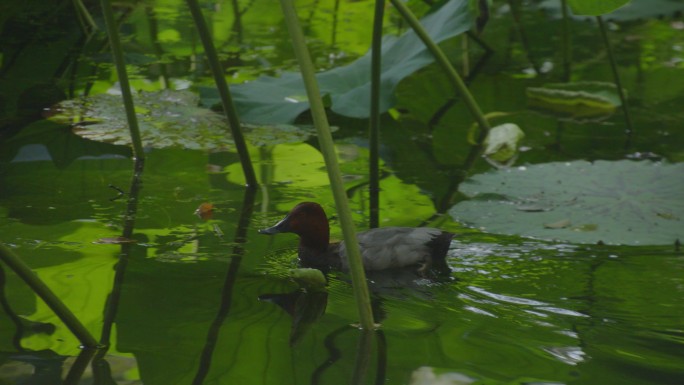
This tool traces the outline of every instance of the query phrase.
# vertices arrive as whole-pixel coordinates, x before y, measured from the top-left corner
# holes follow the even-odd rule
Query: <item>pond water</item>
[[[41,66],[61,67],[60,51],[78,41],[77,28],[56,33],[55,26],[45,22],[45,35],[22,41],[16,25],[6,20],[4,30],[23,51],[5,50],[0,88],[7,120],[0,137],[0,242],[22,258],[97,339],[110,345],[80,376],[80,342],[22,280],[4,265],[0,295],[0,379],[2,384],[350,384],[683,384],[684,376],[684,255],[675,243],[632,246],[572,242],[490,233],[455,220],[445,212],[464,197],[453,189],[470,146],[467,139],[472,119],[457,101],[437,66],[430,65],[397,84],[395,109],[382,116],[380,226],[435,226],[458,234],[447,255],[452,275],[438,279],[419,278],[412,270],[375,273],[369,279],[378,331],[366,334],[358,329],[357,306],[348,275],[331,273],[326,292],[302,291],[287,275],[297,264],[295,235],[263,236],[257,230],[272,225],[299,201],[320,201],[331,218],[333,239],[341,237],[325,166],[314,137],[249,145],[260,187],[246,190],[235,151],[148,147],[133,216],[128,212],[134,168],[128,147],[83,139],[58,120],[22,114],[17,94],[49,81]],[[550,10],[530,1],[521,18],[530,47],[523,46],[507,6],[497,4],[483,37],[495,52],[472,78],[472,92],[485,111],[503,111],[526,132],[515,166],[578,160],[634,160],[678,164],[684,161],[682,20],[674,14],[617,21],[611,30],[625,87],[630,93],[634,131],[629,139],[620,110],[600,121],[562,123],[528,110],[524,89],[558,80],[561,64],[557,47],[561,23]],[[159,90],[160,62],[177,83],[205,85],[209,78],[192,64],[191,21],[181,4],[169,0],[155,5],[156,16],[135,5],[123,25],[131,60],[149,49],[147,58],[157,55],[146,31],[157,22],[163,60],[144,61],[131,67],[137,89]],[[231,41],[226,31],[234,25],[228,8],[209,14],[235,83],[294,67],[282,20],[270,2],[257,1],[244,13],[242,42]],[[321,1],[301,8],[319,68],[350,63],[365,52],[369,41],[370,2],[342,2],[335,38],[330,28],[335,2]],[[331,114],[339,158],[357,228],[368,228],[367,121]],[[594,22],[574,20],[573,80],[612,80]],[[109,66],[99,63],[97,75],[78,69],[69,83],[81,95],[87,81],[94,94],[114,87]],[[17,7],[10,21],[55,14]],[[494,170],[491,164],[479,158],[468,172],[474,176]],[[442,43],[452,58],[460,58],[461,39]],[[542,67],[556,67],[547,75],[531,76],[530,57]],[[202,219],[193,214],[202,203],[213,204],[212,218]],[[670,220],[672,230],[683,232],[682,218],[658,213]],[[97,60],[94,49],[86,45],[81,61]],[[64,7],[53,11],[65,21],[75,16]],[[402,28],[390,12],[388,34]],[[39,62],[48,46],[53,59]],[[59,81],[54,88],[70,93]]]

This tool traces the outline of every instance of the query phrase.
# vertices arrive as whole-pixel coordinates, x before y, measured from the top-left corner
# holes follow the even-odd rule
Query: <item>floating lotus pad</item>
[[[174,147],[192,149],[233,149],[234,145],[228,127],[226,119],[220,114],[199,106],[199,96],[189,91],[162,90],[155,92],[141,92],[134,95],[134,100],[143,146],[157,148]],[[74,133],[87,139],[121,145],[130,145],[131,141],[124,108],[119,95],[99,94],[93,96],[64,101],[57,106],[60,112],[54,119],[74,123]],[[257,145],[303,142],[314,134],[313,128],[289,125],[259,125],[243,124],[242,128],[249,143]]]
[[[672,244],[678,239],[684,241],[684,163],[674,164],[624,160],[613,161],[550,163],[497,171],[474,176],[461,185],[461,191],[471,198],[452,207],[449,212],[453,218],[492,233],[512,234],[581,243],[598,243],[633,245],[657,245]]]

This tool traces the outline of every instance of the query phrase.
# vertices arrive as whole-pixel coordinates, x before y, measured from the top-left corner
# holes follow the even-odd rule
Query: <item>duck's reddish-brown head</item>
[[[296,233],[300,238],[300,247],[322,252],[326,250],[329,243],[329,226],[326,214],[321,206],[314,202],[302,202],[296,206],[280,221],[273,226],[265,229],[259,230],[259,233],[269,235],[280,233]]]

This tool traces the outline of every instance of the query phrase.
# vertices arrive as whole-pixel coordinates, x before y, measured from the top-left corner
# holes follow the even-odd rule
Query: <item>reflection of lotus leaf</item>
[[[476,175],[461,185],[461,191],[473,199],[456,204],[449,212],[453,218],[495,233],[513,234],[583,243],[595,243],[601,241],[605,243],[637,245],[671,244],[684,238],[684,163],[673,164],[626,161],[599,161],[592,163],[581,161],[542,164]]]
[[[199,107],[199,97],[190,91],[163,90],[156,92],[142,92],[134,95],[134,102],[142,141],[144,146],[155,148],[180,147],[190,149],[233,149],[233,144],[226,121],[223,116],[208,109]],[[63,102],[58,106],[61,113],[56,119],[65,119],[76,124],[75,133],[87,139],[122,145],[130,145],[131,141],[124,109],[120,96],[105,94],[97,95]],[[258,145],[301,142],[306,140],[314,133],[313,129],[287,125],[252,125],[242,124],[248,142]]]

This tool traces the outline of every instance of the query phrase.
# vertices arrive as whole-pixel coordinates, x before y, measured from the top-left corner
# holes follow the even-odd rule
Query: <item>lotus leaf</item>
[[[461,191],[471,198],[452,207],[449,212],[453,218],[494,233],[512,234],[582,243],[596,243],[600,241],[609,244],[638,245],[654,245],[673,244],[677,239],[684,240],[684,177],[684,163],[673,164],[625,160],[621,161],[576,161],[565,163],[548,163],[497,171],[474,176],[461,185]]]
[[[233,143],[228,130],[228,125],[223,116],[208,109],[199,107],[199,96],[189,91],[162,90],[157,92],[141,92],[134,95],[134,100],[143,146],[157,148],[177,147],[191,149],[233,149]],[[74,132],[80,136],[91,140],[129,146],[131,143],[127,120],[120,96],[107,94],[99,94],[93,96],[64,101],[58,107],[60,114],[53,119],[67,121],[74,124]],[[242,124],[248,142],[258,145],[301,142],[307,140],[315,131],[311,128],[287,125],[258,125]]]
[[[242,120],[252,123],[282,123],[293,122],[297,116],[309,108],[309,104],[301,96],[306,94],[299,73],[285,73],[279,78],[264,76],[254,81],[230,87]],[[317,74],[317,78],[321,94],[330,96],[333,112],[343,115],[358,118],[365,118],[369,116],[370,94],[370,68],[371,58],[370,52],[348,65]],[[394,89],[401,80],[423,67],[433,62],[434,58],[413,31],[408,31],[399,37],[387,36],[383,39],[382,54],[380,111],[385,112],[395,104]],[[420,20],[434,41],[440,42],[466,31],[472,26],[473,16],[468,0],[451,0],[437,11]],[[202,101],[215,101],[212,90],[203,90]]]

